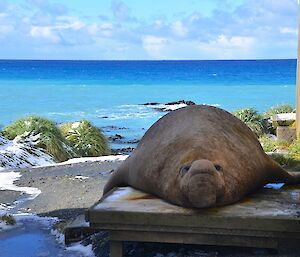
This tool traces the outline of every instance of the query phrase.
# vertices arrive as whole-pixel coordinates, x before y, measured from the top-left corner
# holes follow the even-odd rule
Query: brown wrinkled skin
[[[198,208],[218,206],[233,203],[241,199],[247,194],[254,191],[269,182],[280,181],[290,183],[300,183],[299,177],[291,176],[265,154],[256,136],[243,122],[224,110],[210,106],[195,105],[183,108],[169,113],[156,122],[146,133],[131,156],[127,158],[106,184],[104,194],[113,188],[119,186],[129,186],[157,196],[170,202],[181,206]]]

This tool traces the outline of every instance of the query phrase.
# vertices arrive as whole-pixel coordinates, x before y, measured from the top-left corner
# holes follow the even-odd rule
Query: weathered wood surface
[[[282,245],[289,244],[297,248],[300,241],[300,186],[277,189],[269,189],[265,188],[235,204],[219,208],[201,209],[188,209],[173,205],[152,196],[128,187],[113,190],[87,211],[86,217],[91,227],[110,231],[113,241],[143,241],[198,244],[225,245],[259,247],[280,249]]]
[[[88,222],[85,221],[85,219],[84,215],[80,215],[70,221],[66,225],[64,229],[65,243],[67,245],[71,243],[78,242],[91,235],[96,233],[99,230],[90,227]]]

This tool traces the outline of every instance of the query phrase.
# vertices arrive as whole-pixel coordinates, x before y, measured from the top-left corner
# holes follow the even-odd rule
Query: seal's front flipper
[[[116,171],[115,170],[106,184],[103,190],[103,195],[104,195],[114,188],[117,187],[127,186],[128,185],[126,182],[125,175],[126,171],[123,166],[122,164]]]

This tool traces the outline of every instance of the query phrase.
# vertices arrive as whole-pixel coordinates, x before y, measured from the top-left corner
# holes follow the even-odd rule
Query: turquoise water
[[[21,117],[31,114],[38,114],[52,119],[59,123],[66,121],[74,121],[82,119],[89,119],[96,125],[103,128],[107,134],[120,134],[125,135],[127,139],[139,138],[151,124],[164,114],[148,106],[140,105],[148,102],[156,102],[165,103],[182,99],[191,100],[199,104],[212,104],[230,111],[245,107],[253,107],[262,112],[274,105],[285,103],[295,104],[295,90],[296,60],[227,61],[11,61],[1,60],[0,65],[0,125],[4,126]],[[120,132],[120,127],[125,129]]]

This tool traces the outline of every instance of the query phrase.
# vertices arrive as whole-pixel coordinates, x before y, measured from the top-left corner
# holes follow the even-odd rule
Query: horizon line
[[[102,59],[104,60],[98,59],[28,59],[30,58],[20,59],[15,58],[7,59],[1,59],[0,57],[0,61],[80,61],[89,61],[102,62],[109,61],[114,62],[112,61],[120,62],[124,61],[125,62],[131,62],[129,61],[136,62],[142,62],[146,61],[153,62],[167,61],[165,62],[172,61],[260,61],[281,60],[297,60],[296,56],[295,58],[268,58],[248,59],[158,59],[131,59],[125,60],[127,59]]]

